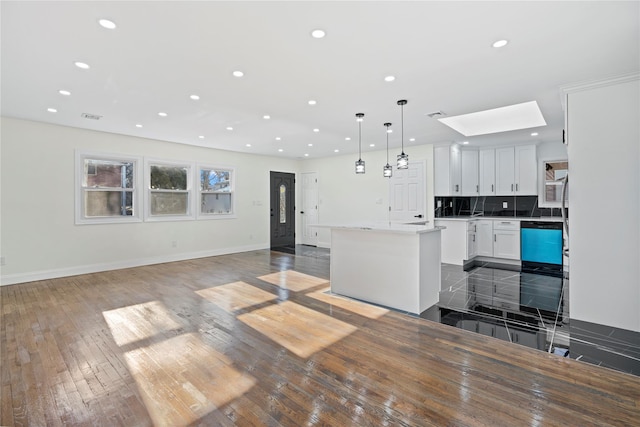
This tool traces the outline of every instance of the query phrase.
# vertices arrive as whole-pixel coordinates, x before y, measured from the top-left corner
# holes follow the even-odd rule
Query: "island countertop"
[[[355,222],[353,223],[327,224],[321,224],[313,225],[313,227],[322,228],[337,229],[369,231],[373,231],[406,234],[420,234],[434,232],[441,230],[446,227],[439,226],[435,226],[428,224],[421,225],[415,224],[398,223],[388,222]]]

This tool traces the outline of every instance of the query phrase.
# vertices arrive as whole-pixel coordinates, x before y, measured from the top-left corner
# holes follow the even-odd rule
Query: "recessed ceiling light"
[[[143,126],[142,124],[136,124],[135,127],[140,128],[144,127]]]
[[[410,142],[414,142],[415,140],[415,138],[410,138],[409,140]]]
[[[437,119],[442,123],[450,127],[465,136],[471,136],[488,134],[542,126],[546,126],[546,123],[536,101],[532,101],[523,103],[467,114]]]
[[[247,147],[251,147],[251,144],[247,143],[246,146]]]
[[[304,156],[307,157],[310,155],[307,153],[305,153]]]
[[[66,90],[58,90],[59,94],[66,96],[70,96],[71,94],[71,92]]]
[[[317,104],[316,100],[309,100],[308,103],[310,105],[315,105]]]
[[[47,108],[47,111],[52,113],[56,113],[57,111],[57,109],[53,108]]]
[[[87,64],[79,61],[74,63],[75,66],[82,69],[88,69],[91,67]]]
[[[277,150],[279,151],[277,152],[281,152],[285,151],[281,148]]]
[[[316,29],[311,32],[311,36],[314,38],[319,39],[325,37],[326,34],[324,30],[318,29]]]
[[[275,137],[275,140],[280,141],[281,139],[281,137]]]
[[[240,77],[244,76],[244,73],[242,71],[233,71],[232,75],[236,77]]]
[[[375,147],[375,144],[372,143],[368,145],[371,147]]]
[[[264,114],[263,119],[268,120],[271,118],[270,115],[265,115]]]
[[[314,128],[313,131],[313,132],[317,132],[316,133],[320,131],[318,128]]]
[[[463,141],[462,144],[464,145],[468,145],[469,143],[469,141]]]
[[[229,127],[231,126],[227,127],[226,126],[226,130],[231,131],[233,130],[233,127]]]
[[[531,133],[531,136],[538,136],[539,135],[538,132],[535,132]]]
[[[504,40],[499,40],[494,42],[492,46],[495,48],[498,48],[506,46],[508,43],[508,41],[503,39]]]
[[[203,139],[206,138],[202,135],[198,136],[199,139]]]
[[[314,145],[311,143],[309,143],[308,146],[311,147]]]
[[[350,141],[352,139],[349,137],[345,137],[346,142],[347,141]]]
[[[194,95],[190,95],[190,99],[194,100],[198,100],[201,98],[197,95],[193,94]]]
[[[158,115],[162,117],[166,117],[169,115],[165,112],[158,112]]]
[[[339,152],[339,149],[334,149],[334,152],[337,153]]]
[[[107,29],[114,29],[116,28],[116,24],[114,22],[107,19],[101,19],[98,21],[101,26]]]
[[[387,82],[391,82],[395,80],[395,77],[391,75],[387,76],[383,79]]]

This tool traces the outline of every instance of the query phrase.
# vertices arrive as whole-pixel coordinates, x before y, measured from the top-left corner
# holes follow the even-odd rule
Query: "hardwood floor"
[[[249,425],[290,426],[317,425],[524,426],[571,426],[640,425],[640,377],[624,374],[328,294],[329,258],[290,255],[266,250],[1,287],[1,426],[103,425],[108,426]]]

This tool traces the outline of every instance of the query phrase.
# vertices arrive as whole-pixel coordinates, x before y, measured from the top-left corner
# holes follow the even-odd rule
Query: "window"
[[[542,177],[541,188],[538,205],[541,207],[561,207],[562,194],[564,179],[568,171],[568,160],[544,160],[540,162],[542,170]],[[566,199],[568,200],[568,193],[567,191]]]
[[[140,158],[87,153],[78,151],[76,155],[76,224],[140,221],[138,188],[140,188],[138,166],[140,162]]]
[[[235,216],[235,202],[234,187],[235,173],[234,169],[211,166],[205,166],[201,165],[198,169],[199,181],[199,200],[200,206],[198,212],[198,218],[227,218]]]
[[[147,160],[145,177],[147,181],[145,186],[147,190],[146,215],[146,220],[176,220],[193,218],[193,211],[190,205],[192,200],[191,191],[191,174],[192,168],[190,164],[163,161]]]

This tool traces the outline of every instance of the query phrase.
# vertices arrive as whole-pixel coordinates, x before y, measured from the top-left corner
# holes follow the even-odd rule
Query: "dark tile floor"
[[[442,287],[438,304],[423,313],[421,317],[556,354],[611,368],[640,376],[640,333],[570,319],[569,294],[569,279],[503,270],[481,266],[467,272],[458,266],[442,264]]]

